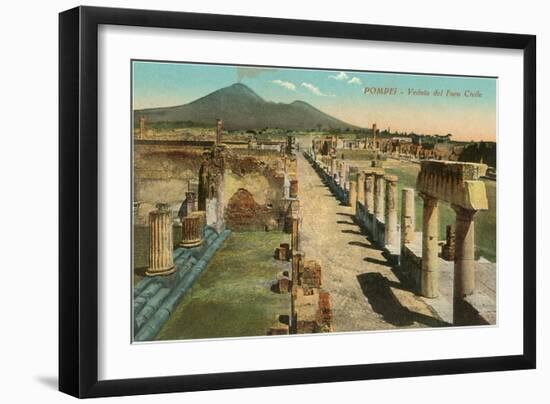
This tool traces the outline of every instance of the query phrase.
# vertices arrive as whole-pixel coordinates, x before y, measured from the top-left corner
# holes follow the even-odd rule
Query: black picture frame
[[[536,368],[536,152],[536,36],[528,35],[329,22],[144,10],[78,7],[59,14],[59,235],[59,391],[78,397],[96,397],[313,383],[526,369]],[[523,248],[523,355],[506,356],[290,369],[98,381],[98,137],[98,28],[100,24],[317,37],[380,41],[518,49],[523,51],[524,70],[523,109],[523,176],[524,229]]]

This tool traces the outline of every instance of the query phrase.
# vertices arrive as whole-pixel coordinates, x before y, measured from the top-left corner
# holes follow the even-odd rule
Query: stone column
[[[415,192],[413,188],[402,188],[402,200],[401,223],[401,246],[404,246],[405,244],[412,243],[415,239]]]
[[[201,244],[202,242],[203,231],[205,219],[204,211],[196,211],[185,217],[181,218],[182,226],[182,241],[178,244],[182,247],[187,248],[195,247]]]
[[[366,172],[362,171],[357,174],[357,199],[364,207],[365,205],[365,173]]]
[[[421,286],[421,294],[426,297],[431,298],[438,297],[439,293],[438,243],[439,223],[438,199],[421,193],[423,200],[423,216],[422,261]]]
[[[160,203],[156,205],[157,209],[149,213],[150,239],[150,248],[149,267],[145,272],[147,276],[166,275],[176,272],[173,260],[173,245],[172,222],[172,216],[168,204]]]
[[[293,215],[291,219],[291,248],[293,253],[298,251],[299,249],[300,251],[300,238],[299,234],[300,222],[300,217],[297,215]]]
[[[398,200],[397,185],[398,177],[393,175],[385,175],[386,187],[386,198],[385,221],[385,244],[391,246],[398,246],[398,239],[397,206]]]
[[[336,172],[336,155],[334,154],[333,153],[330,157],[330,175],[333,179]]]
[[[357,193],[357,182],[355,181],[350,181],[350,188],[348,196],[348,202],[349,206],[352,208],[352,212],[354,215],[356,211]]]
[[[373,123],[372,129],[373,133],[373,140],[372,149],[374,150],[376,149],[376,145],[377,141],[376,142],[377,127],[376,123]]]
[[[365,206],[366,210],[370,213],[374,213],[374,173],[370,172],[367,172],[365,176]]]
[[[342,160],[340,167],[340,181],[342,188],[345,188],[345,185],[347,181],[347,163],[343,161]]]
[[[384,221],[385,203],[385,193],[384,174],[380,173],[376,173],[375,176],[374,199],[374,219],[379,219],[377,220]]]
[[[474,217],[477,211],[461,208],[463,207],[453,206],[456,213],[455,248],[454,287],[455,297],[461,298],[473,294],[475,287],[475,253],[474,230]]]

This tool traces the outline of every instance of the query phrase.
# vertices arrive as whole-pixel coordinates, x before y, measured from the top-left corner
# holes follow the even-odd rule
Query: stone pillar
[[[374,173],[370,172],[367,172],[365,176],[365,206],[366,210],[370,213],[374,213]]]
[[[377,127],[376,123],[373,123],[372,129],[373,133],[373,141],[372,148],[373,150],[376,149],[376,145],[377,141],[376,142]]]
[[[357,199],[364,207],[365,205],[365,173],[366,172],[362,171],[357,174]]]
[[[398,196],[397,185],[398,177],[393,175],[385,175],[386,187],[386,198],[385,221],[385,245],[398,247],[398,234],[397,211]]]
[[[453,325],[470,325],[471,322],[468,308],[464,298],[474,293],[475,287],[475,252],[474,229],[474,217],[477,211],[463,208],[457,206],[453,206],[456,213],[455,248],[453,310]]]
[[[223,128],[223,122],[221,119],[217,119],[216,122],[216,144],[221,144]]]
[[[300,250],[300,238],[299,234],[300,222],[300,217],[297,215],[293,215],[291,219],[291,248],[293,253],[299,250]]]
[[[292,198],[297,198],[298,196],[298,181],[299,180],[295,179],[290,180],[289,196]]]
[[[453,206],[456,213],[455,248],[454,283],[454,296],[460,298],[473,294],[475,287],[475,253],[474,230],[474,217],[477,211],[461,208],[463,207]]]
[[[182,225],[182,239],[178,246],[186,248],[196,247],[202,243],[203,232],[205,219],[204,211],[196,211],[181,219]]]
[[[422,250],[421,294],[426,297],[431,298],[438,297],[439,293],[438,243],[439,223],[438,199],[421,193],[423,200],[423,217]]]
[[[347,181],[347,163],[343,161],[342,160],[340,167],[340,181],[342,188],[344,188]]]
[[[173,260],[173,245],[172,222],[172,216],[168,204],[160,203],[156,205],[157,209],[149,213],[150,239],[150,248],[149,267],[145,272],[147,276],[166,275],[176,272]]]
[[[375,176],[374,199],[374,217],[372,218],[382,221],[384,220],[385,210],[385,193],[384,174],[380,173],[376,173]]]
[[[356,211],[357,193],[357,182],[355,181],[350,181],[350,188],[348,196],[348,202],[349,206],[352,208],[352,212],[354,215]]]
[[[412,243],[415,239],[415,192],[413,188],[402,188],[402,200],[401,223],[401,244],[402,246],[409,243]]]
[[[336,155],[334,154],[333,153],[330,157],[330,175],[333,179],[336,172]]]

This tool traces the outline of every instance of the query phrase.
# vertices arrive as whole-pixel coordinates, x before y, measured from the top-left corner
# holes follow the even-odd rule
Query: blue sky
[[[334,71],[279,68],[263,68],[177,63],[133,62],[133,81],[134,109],[178,105],[190,102],[220,88],[239,82],[247,85],[265,100],[286,103],[296,100],[306,101],[319,109],[347,122],[364,127],[369,127],[376,121],[378,128],[421,133],[452,133],[456,140],[496,140],[496,102],[497,80],[490,78],[477,78],[365,72]],[[395,95],[364,94],[364,87],[398,88]],[[425,96],[409,94],[409,89],[426,91],[431,95]],[[479,91],[481,97],[465,97],[466,90],[474,93]],[[462,95],[458,97],[447,95],[448,90]],[[434,96],[434,90],[442,90],[443,96]]]

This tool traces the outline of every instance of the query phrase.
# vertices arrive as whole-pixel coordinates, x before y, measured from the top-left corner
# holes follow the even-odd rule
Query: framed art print
[[[92,397],[534,368],[535,360],[535,36],[170,12],[81,7],[60,13],[60,390],[78,397]]]

